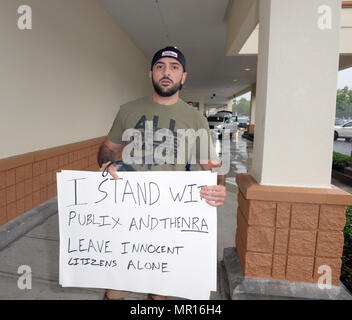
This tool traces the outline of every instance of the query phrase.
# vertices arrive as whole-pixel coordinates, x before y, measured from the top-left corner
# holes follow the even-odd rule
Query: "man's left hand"
[[[222,185],[214,185],[212,186],[206,186],[201,189],[200,194],[203,199],[205,199],[208,204],[212,206],[217,207],[223,205],[226,197],[226,187]]]

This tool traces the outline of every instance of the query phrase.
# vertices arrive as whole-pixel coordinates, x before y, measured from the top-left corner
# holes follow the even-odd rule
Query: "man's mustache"
[[[170,78],[166,77],[165,77],[162,78],[158,81],[161,82],[163,80],[169,80],[172,84],[173,82]]]

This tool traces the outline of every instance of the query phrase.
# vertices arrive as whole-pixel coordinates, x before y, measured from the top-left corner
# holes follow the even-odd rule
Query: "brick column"
[[[282,187],[264,186],[260,185],[248,174],[238,174],[236,180],[239,188],[238,199],[236,244],[237,252],[244,276],[252,278],[260,278],[301,282],[317,282],[319,277],[318,268],[322,265],[329,265],[332,271],[332,284],[338,286],[341,268],[341,261],[344,239],[342,231],[345,225],[345,217],[346,205],[352,204],[352,195],[333,186],[329,189]]]
[[[248,133],[254,133],[254,124],[249,124],[248,131]]]

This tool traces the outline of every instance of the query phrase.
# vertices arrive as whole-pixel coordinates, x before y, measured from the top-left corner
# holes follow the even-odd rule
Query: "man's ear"
[[[152,80],[152,71],[149,71],[149,79]]]
[[[181,80],[181,81],[182,86],[185,82],[187,77],[187,72],[184,72]]]

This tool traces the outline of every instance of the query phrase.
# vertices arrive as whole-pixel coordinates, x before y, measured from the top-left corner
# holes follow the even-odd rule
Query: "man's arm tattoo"
[[[101,165],[110,161],[114,161],[114,158],[116,153],[108,148],[104,143],[100,146],[100,147],[97,158],[99,166],[99,167],[103,166]]]

